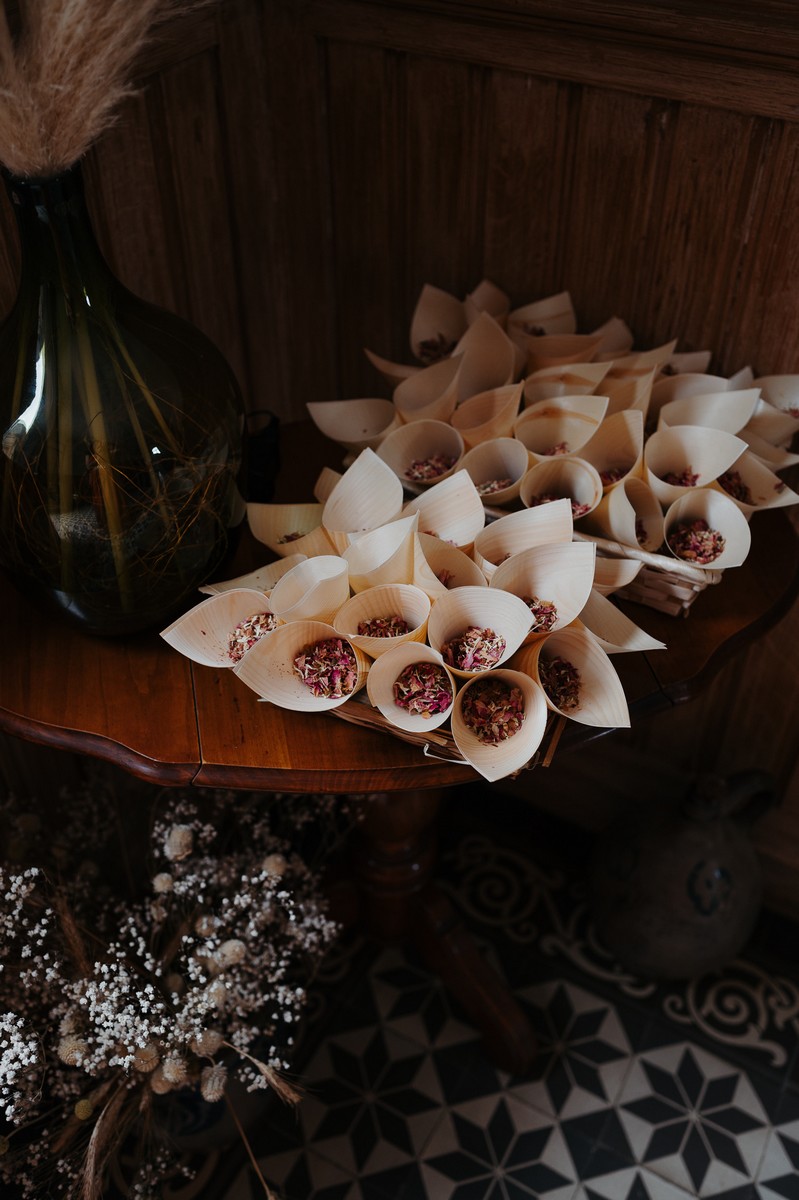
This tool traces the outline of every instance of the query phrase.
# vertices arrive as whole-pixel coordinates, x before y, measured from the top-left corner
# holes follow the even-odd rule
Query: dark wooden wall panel
[[[533,280],[545,295],[562,290],[561,242],[567,234],[564,217],[563,173],[555,170],[554,163],[564,161],[568,146],[569,88],[565,85],[512,72],[492,73],[487,103],[486,159],[479,171],[485,187],[484,222],[484,269],[487,277],[500,282],[517,297],[526,294]]]
[[[628,319],[642,346],[679,336],[681,348],[713,349],[715,370],[727,374],[750,362],[760,374],[799,370],[799,168],[797,155],[799,18],[779,0],[732,6],[724,15],[704,0],[683,0],[667,13],[649,0],[586,0],[576,12],[545,0],[433,0],[425,5],[411,0],[220,0],[216,8],[176,26],[141,65],[141,91],[84,162],[87,188],[99,238],[119,276],[135,291],[194,320],[220,344],[240,378],[249,407],[271,407],[285,418],[303,415],[306,399],[385,393],[362,348],[406,359],[410,314],[423,282],[461,293],[488,276],[520,303],[568,287],[585,329],[615,313]],[[17,263],[13,227],[4,201],[0,215],[0,306],[9,308]]]
[[[364,347],[386,358],[399,351],[408,359],[407,341],[400,351],[396,334],[402,327],[407,301],[404,263],[397,264],[396,248],[404,242],[406,214],[403,171],[404,159],[401,99],[404,81],[393,54],[333,41],[326,46],[331,217],[334,252],[333,277],[336,361],[343,397],[385,395],[385,385],[364,354]]]
[[[409,218],[405,251],[414,296],[426,281],[462,295],[478,282],[483,268],[483,217],[485,205],[485,174],[488,162],[484,123],[484,70],[476,67],[420,55],[407,58],[407,105],[408,141],[405,168]]]
[[[97,238],[113,270],[128,288],[145,299],[171,309],[186,310],[188,300],[184,289],[185,267],[177,239],[178,224],[175,204],[167,205],[168,196],[161,184],[156,149],[153,144],[150,112],[157,89],[139,94],[128,102],[121,112],[119,121],[86,158],[84,166],[85,188]],[[167,212],[173,216],[172,229],[166,219]]]

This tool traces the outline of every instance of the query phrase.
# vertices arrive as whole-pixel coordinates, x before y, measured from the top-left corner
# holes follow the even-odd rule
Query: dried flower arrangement
[[[54,836],[47,824],[10,797],[0,809],[11,860],[0,866],[0,962],[4,1002],[0,1020],[0,1177],[26,1200],[57,1197],[99,1200],[111,1161],[127,1146],[137,1174],[127,1182],[131,1197],[154,1197],[177,1167],[175,1151],[165,1127],[169,1101],[193,1096],[209,1105],[224,1101],[251,1155],[232,1093],[263,1091],[295,1104],[300,1094],[285,1077],[310,975],[337,931],[325,914],[316,875],[297,845],[303,829],[313,830],[319,853],[319,829],[333,829],[344,810],[333,797],[292,797],[290,837],[280,828],[284,796],[169,790],[159,797],[150,830],[147,869],[149,893],[138,894],[135,856],[126,860],[134,900],[120,895],[119,878],[104,879],[102,864],[88,857],[98,845],[110,845],[121,812],[112,791],[97,783],[58,798],[71,820]]]

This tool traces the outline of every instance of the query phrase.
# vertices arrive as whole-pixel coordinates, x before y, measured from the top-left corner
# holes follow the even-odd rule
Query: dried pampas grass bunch
[[[168,17],[199,6],[191,0],[0,0],[0,162],[17,177],[48,177],[64,171],[76,163],[113,120],[120,102],[133,91],[129,78],[132,66],[156,26]]]

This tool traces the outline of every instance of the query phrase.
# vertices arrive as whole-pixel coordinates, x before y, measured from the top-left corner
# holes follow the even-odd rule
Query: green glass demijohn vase
[[[193,325],[132,295],[113,274],[97,246],[85,201],[80,166],[48,178],[19,178],[2,170],[19,229],[21,267],[17,299],[0,332],[0,562],[23,593],[56,606],[87,633],[121,636],[155,627],[171,618],[220,565],[244,507],[238,490],[244,420],[243,400],[231,368],[214,344]]]

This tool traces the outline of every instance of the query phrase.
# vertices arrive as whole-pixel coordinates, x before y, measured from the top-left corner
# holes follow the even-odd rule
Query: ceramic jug
[[[725,778],[708,773],[696,777],[681,802],[625,816],[600,835],[594,850],[590,879],[594,925],[599,940],[628,969],[642,977],[658,979],[692,978],[715,969],[735,957],[749,939],[758,917],[762,898],[762,873],[759,858],[749,836],[749,826],[775,799],[773,779],[760,770],[744,770]]]

